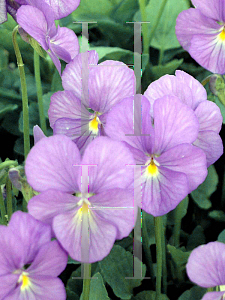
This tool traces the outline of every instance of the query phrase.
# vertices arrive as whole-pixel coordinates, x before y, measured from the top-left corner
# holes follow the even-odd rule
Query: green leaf
[[[212,205],[210,200],[209,199],[213,192],[214,193],[216,191],[218,182],[218,176],[216,172],[215,168],[212,164],[208,169],[208,175],[203,183],[195,190],[191,193],[191,195],[193,199],[198,206],[203,209],[209,209]]]
[[[73,260],[70,256],[68,256],[68,260],[67,264],[81,264],[81,262]]]
[[[49,92],[45,94],[44,93],[43,98],[44,114],[47,119],[48,119],[48,112],[51,100],[51,96],[55,93],[53,92]]]
[[[223,124],[225,124],[225,107],[218,98],[219,97],[214,96],[214,101],[220,109],[223,119]]]
[[[17,109],[18,107],[18,105],[16,104],[11,104],[6,101],[1,101],[0,104],[0,120],[6,113],[11,112]]]
[[[185,1],[169,0],[171,1],[167,1],[155,32],[154,36],[150,45],[155,48],[160,49],[164,49],[164,50],[181,47],[176,37],[175,30],[176,21],[177,17],[181,11],[188,9],[189,7],[188,3]],[[158,14],[160,8],[162,4],[163,0],[151,0],[146,7],[147,21],[149,21],[148,28],[149,35],[151,34],[152,26],[157,22]],[[140,10],[134,15],[134,21],[141,21],[141,15]]]
[[[89,299],[94,300],[109,300],[108,294],[104,284],[103,279],[100,273],[98,271],[91,279],[90,288]],[[83,295],[82,293],[80,300],[83,300]]]
[[[131,299],[133,293],[133,289],[141,285],[142,279],[129,279],[126,277],[133,277],[133,255],[121,247],[116,244],[112,249],[109,255],[99,262],[101,273],[106,281],[112,288],[116,296],[123,299]],[[142,271],[142,275],[144,278],[146,271],[146,267],[147,266],[143,265]]]
[[[32,135],[33,135],[33,127],[36,125],[40,125],[39,120],[39,116],[38,107],[37,103],[34,103],[34,102],[29,105],[29,134]],[[19,129],[23,134],[23,114],[22,110],[20,115],[19,122]]]
[[[55,69],[52,80],[51,85],[51,92],[63,91],[62,82],[61,75],[60,77],[59,73],[57,69]]]
[[[189,236],[186,249],[187,249],[187,251],[193,250],[193,249],[202,244],[205,244],[205,237],[203,228],[199,225],[197,225],[195,229],[193,231],[191,235]]]
[[[206,289],[196,286],[195,286],[190,289],[185,291],[178,299],[179,300],[201,300],[205,293],[206,293]]]
[[[225,243],[225,228],[218,236],[217,240],[220,242]]]
[[[71,289],[66,288],[66,292],[67,296],[66,300],[79,300],[80,298],[77,294],[70,290]]]
[[[209,212],[208,216],[217,221],[221,222],[225,222],[225,213],[221,210],[214,210],[210,212]]]
[[[132,300],[155,300],[156,298],[156,292],[154,291],[143,291],[141,292],[134,297],[132,297]],[[160,296],[160,300],[169,300],[169,299],[165,294],[161,294]]]
[[[152,66],[150,70],[151,75],[154,80],[156,80],[160,78],[162,76],[166,74],[173,74],[178,67],[182,64],[183,60],[183,59],[175,59],[169,62],[164,65],[162,65]]]
[[[188,207],[189,200],[188,196],[186,197],[182,200],[182,212],[181,210],[179,217],[180,215],[180,219],[181,219],[186,215]],[[167,221],[168,225],[173,225],[175,224],[175,220],[176,208],[175,209],[168,213],[167,216]]]

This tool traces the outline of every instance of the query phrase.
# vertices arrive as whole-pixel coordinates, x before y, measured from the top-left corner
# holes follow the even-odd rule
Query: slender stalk
[[[201,81],[201,84],[204,86],[210,81],[211,75],[208,76]]]
[[[83,300],[89,300],[90,287],[91,273],[91,264],[87,263],[84,263],[84,271],[83,288]]]
[[[38,102],[39,111],[39,115],[41,128],[46,136],[47,133],[46,120],[45,121],[44,110],[42,92],[41,76],[40,71],[40,58],[38,53],[34,50],[34,69],[36,85]]]
[[[25,160],[30,150],[30,145],[29,126],[29,114],[28,101],[27,90],[25,74],[23,61],[16,38],[16,37],[18,30],[18,26],[16,26],[13,31],[12,36],[13,43],[14,49],[16,55],[20,76],[22,95],[23,117],[23,124],[24,144],[24,152]]]
[[[9,160],[5,161],[1,163],[0,164],[0,170],[1,170],[7,167],[13,166],[17,166],[18,164],[18,162],[16,161]]]
[[[152,279],[154,275],[153,271],[153,267],[152,258],[149,245],[149,238],[147,230],[146,218],[146,214],[143,213],[142,216],[143,223],[142,228],[143,246],[146,260],[147,265],[150,275],[150,276]]]
[[[157,267],[156,286],[156,300],[160,300],[161,298],[161,287],[162,269],[162,262],[163,258],[162,251],[162,217],[160,216],[161,217],[156,217],[154,218],[155,224],[155,229],[156,247],[156,255]]]
[[[166,294],[167,294],[167,273],[166,256],[166,233],[165,235],[166,231],[166,227],[163,221],[162,224],[163,222],[162,227],[162,270],[163,286],[163,293]]]
[[[8,221],[10,221],[10,219],[13,213],[12,204],[12,185],[10,180],[9,177],[8,177],[6,181],[6,191],[7,197],[6,195],[7,203],[7,209]]]
[[[143,23],[142,25],[143,41],[143,53],[149,54],[149,40],[148,29],[148,25],[147,23]],[[146,5],[146,0],[139,0],[139,5],[141,14],[141,18],[142,22],[147,22]]]
[[[164,0],[161,6],[160,7],[159,12],[158,10],[158,15],[157,15],[155,23],[153,25],[152,29],[150,33],[149,40],[148,39],[149,47],[154,36],[155,31],[158,25],[163,12],[164,8],[166,4],[167,0]]]
[[[1,189],[1,186],[0,188],[0,208],[2,219],[4,225],[7,225],[7,220],[5,216],[6,216],[6,212],[5,205]]]

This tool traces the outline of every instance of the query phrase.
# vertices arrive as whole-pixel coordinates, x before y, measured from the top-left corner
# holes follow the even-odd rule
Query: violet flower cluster
[[[225,13],[224,15],[225,7],[225,2],[222,0],[192,0],[192,4],[196,7],[181,12],[177,18],[176,27],[176,32],[177,38],[182,47],[189,52],[190,55],[204,68],[214,73],[225,74]]]

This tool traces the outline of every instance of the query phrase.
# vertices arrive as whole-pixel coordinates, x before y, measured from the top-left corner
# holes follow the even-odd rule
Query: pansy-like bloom
[[[63,60],[68,63],[79,53],[79,45],[77,37],[73,31],[65,27],[55,26],[55,19],[56,19],[53,8],[47,4],[44,0],[30,0],[32,5],[23,5],[18,9],[17,14],[17,21],[20,26],[41,45],[44,50],[48,53],[60,74],[61,74],[61,66],[59,58]]]
[[[17,211],[12,216],[8,226],[0,225],[0,300],[22,300],[33,299],[40,300],[44,299],[49,300],[55,299],[60,300],[66,299],[66,295],[65,288],[61,280],[57,277],[65,268],[67,264],[67,258],[68,256],[57,241],[51,241],[51,227],[35,219],[27,213]]]
[[[178,16],[176,23],[176,32],[177,38],[182,47],[204,68],[214,73],[225,74],[225,13],[224,15],[225,8],[225,4],[224,0],[192,0],[192,2],[195,7],[181,12]]]
[[[53,134],[63,134],[68,136],[75,142],[82,153],[90,142],[97,136],[104,135],[104,129],[106,116],[111,108],[125,97],[134,95],[136,87],[136,79],[133,70],[129,69],[123,62],[108,60],[98,64],[98,55],[96,51],[87,51],[76,56],[74,60],[67,65],[62,75],[62,84],[65,91],[60,91],[52,95],[49,111],[49,116],[50,124],[53,129]]]
[[[164,215],[176,207],[179,203],[189,193],[205,180],[207,174],[206,161],[206,157],[203,151],[190,144],[197,138],[199,126],[197,118],[191,108],[181,103],[177,97],[173,96],[165,96],[155,101],[153,105],[143,96],[137,94],[135,100],[141,97],[139,105],[133,104],[133,97],[126,98],[111,110],[107,117],[105,132],[112,138],[123,141],[133,154],[137,164],[142,166],[142,207],[146,212],[156,216]],[[134,191],[140,183],[136,177],[135,180]]]
[[[214,103],[207,100],[207,93],[203,86],[194,78],[190,75],[182,71],[176,71],[176,76],[172,75],[166,75],[150,84],[144,94],[144,95],[150,102],[152,106],[157,99],[166,95],[173,95],[178,97],[180,101],[189,106],[194,112],[199,122],[199,132],[197,138],[192,144],[200,148],[205,152],[207,160],[207,166],[209,166],[215,162],[223,153],[223,147],[222,140],[219,135],[222,124],[222,116],[219,107]]]
[[[202,299],[203,300],[223,300],[225,297],[225,254],[225,244],[220,242],[211,242],[209,243],[198,247],[192,251],[188,260],[186,267],[187,274],[191,281],[202,287],[206,288],[210,288],[219,286],[219,291],[211,292],[206,293]]]
[[[43,138],[31,149],[26,161],[25,170],[28,182],[32,188],[41,193],[29,200],[28,207],[29,213],[38,219],[51,225],[54,234],[64,248],[74,260],[85,262],[95,262],[101,260],[108,255],[116,239],[121,239],[129,235],[135,224],[137,210],[133,203],[133,192],[127,190],[127,186],[129,186],[133,179],[132,167],[126,166],[126,164],[134,165],[135,163],[132,155],[127,147],[120,142],[114,141],[107,137],[99,137],[90,143],[86,149],[82,158],[76,145],[67,136],[59,135],[55,135],[48,138]]]
[[[12,15],[13,18],[16,19],[16,15],[17,9],[21,6],[18,3],[13,0],[0,0],[0,24],[1,24],[7,21],[7,12]]]

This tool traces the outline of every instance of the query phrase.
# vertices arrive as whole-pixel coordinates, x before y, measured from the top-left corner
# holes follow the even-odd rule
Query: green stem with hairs
[[[156,285],[156,300],[160,300],[161,298],[161,288],[162,270],[162,264],[163,260],[162,249],[162,217],[160,216],[154,218],[155,224],[155,230],[156,248],[156,256],[157,266]]]
[[[43,98],[42,93],[43,95],[42,88],[41,80],[40,67],[40,58],[38,53],[34,49],[34,69],[36,85],[38,102],[39,112],[39,116],[41,128],[46,136],[47,132],[46,121],[45,118],[44,113]]]
[[[9,177],[8,177],[6,181],[6,190],[7,198],[6,196],[7,202],[7,208],[8,222],[9,222],[11,217],[13,213],[12,204],[12,185],[10,180]]]
[[[1,163],[0,164],[0,170],[1,170],[7,167],[13,166],[17,166],[18,164],[18,162],[16,161],[11,160],[7,160]]]
[[[17,41],[16,37],[18,30],[18,26],[16,26],[13,31],[12,36],[13,43],[14,49],[16,55],[20,76],[22,94],[22,98],[23,116],[23,125],[24,145],[24,156],[26,160],[26,158],[30,150],[30,145],[29,126],[29,114],[28,101],[27,90],[25,74],[23,61],[22,58]]]
[[[83,288],[83,300],[90,300],[89,298],[90,288],[91,272],[91,264],[89,263],[84,263],[84,271]]]
[[[2,193],[1,186],[0,188],[0,208],[2,220],[4,225],[7,225],[7,220],[5,216],[6,216],[6,212],[5,205]]]

